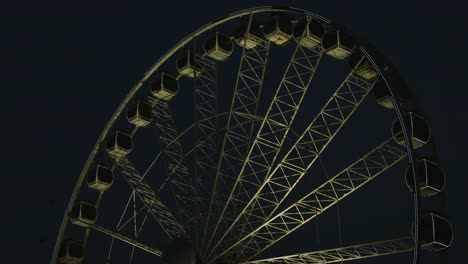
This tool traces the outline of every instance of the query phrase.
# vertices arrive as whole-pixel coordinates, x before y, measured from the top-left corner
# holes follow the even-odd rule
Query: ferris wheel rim
[[[67,215],[76,199],[88,171],[97,153],[106,137],[125,108],[147,80],[170,58],[192,40],[207,31],[230,20],[250,14],[273,12],[279,12],[300,14],[310,16],[330,25],[331,21],[321,16],[306,10],[290,7],[262,6],[242,10],[235,12],[206,24],[191,33],[184,38],[171,48],[162,56],[147,70],[142,78],[134,85],[110,118],[95,144],[84,166],[76,183],[64,214],[54,248],[52,259],[52,263],[56,263],[60,244],[63,239],[63,235],[67,225],[68,215]],[[408,151],[408,155],[411,163],[414,159],[414,148],[412,142],[407,134],[407,130],[403,116],[405,112],[396,101],[393,90],[386,80],[383,71],[375,61],[372,56],[368,54],[365,47],[358,47],[372,64],[379,74],[392,94],[391,98],[393,102],[399,121],[402,126],[405,141]],[[418,201],[420,198],[419,189],[415,188],[416,190],[414,195],[415,205],[415,226],[418,227],[419,205]],[[415,239],[416,237],[415,258],[416,260],[421,246],[419,239],[418,228],[416,228]],[[416,180],[416,173],[413,169],[413,176]]]

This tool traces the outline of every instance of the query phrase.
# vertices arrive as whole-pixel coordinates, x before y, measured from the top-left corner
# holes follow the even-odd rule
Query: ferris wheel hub
[[[163,252],[162,257],[164,263],[169,264],[195,264],[199,263],[198,258],[197,252],[195,248],[190,240],[185,238],[179,238],[171,241],[167,247]]]

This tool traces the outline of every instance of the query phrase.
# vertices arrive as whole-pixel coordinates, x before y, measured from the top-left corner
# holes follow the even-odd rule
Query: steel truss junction
[[[345,201],[348,196],[366,186],[381,174],[392,174],[396,180],[404,180],[398,168],[401,163],[416,164],[419,150],[432,143],[420,136],[416,119],[408,119],[409,113],[417,112],[416,104],[410,99],[403,102],[399,86],[392,77],[396,72],[389,62],[347,30],[316,14],[294,8],[258,7],[234,13],[204,26],[182,40],[156,62],[132,89],[113,115],[100,136],[83,169],[72,195],[61,226],[51,263],[99,263],[99,251],[87,247],[96,235],[107,240],[100,262],[139,262],[139,255],[175,264],[174,256],[179,255],[201,263],[244,263],[248,264],[285,263],[334,263],[408,252],[413,252],[413,261],[419,262],[420,249],[444,245],[438,251],[446,254],[448,245],[427,238],[421,206],[423,202],[420,193],[424,186],[413,188],[415,207],[413,234],[397,238],[384,233],[380,241],[369,242],[362,238],[353,238],[356,244],[324,249],[310,241],[312,251],[279,256],[268,248],[279,245],[298,229]],[[380,134],[360,127],[360,133],[373,140],[360,139],[366,147],[356,150],[360,155],[353,158],[336,158],[334,175],[328,175],[329,168],[323,164],[329,148],[336,150],[335,138],[341,142],[356,140],[348,132],[370,107],[385,113],[375,119],[388,125]],[[106,197],[114,192],[120,196],[122,188],[131,191],[126,204],[113,204],[120,213],[113,221],[106,217],[116,210],[106,210]],[[332,63],[346,69],[347,73],[333,74],[333,84],[324,84],[322,68],[331,68]],[[104,164],[115,178],[105,180],[96,164]],[[309,178],[320,178],[314,174],[324,174],[323,181],[312,187],[304,183]],[[203,42],[209,36],[216,41],[216,53],[212,53]],[[137,138],[143,133],[155,139],[156,145],[146,144]],[[417,166],[410,166],[409,183],[421,173]],[[98,190],[96,201],[80,203],[84,199],[89,200],[90,187]],[[130,249],[130,258],[112,257],[124,251],[117,247]],[[373,100],[373,89],[378,102],[391,110],[367,103]],[[149,165],[141,166],[140,155],[151,158]],[[338,156],[353,156],[345,147]],[[289,39],[286,44],[276,45],[281,37]],[[138,100],[136,114],[128,110]],[[180,74],[170,73],[175,62]],[[265,21],[273,21],[274,31]],[[222,82],[232,76],[232,83]],[[444,196],[441,187],[437,196]],[[394,118],[393,133],[389,133]],[[274,59],[278,52],[282,58]],[[137,152],[145,146],[145,152]],[[237,31],[228,33],[234,27]]]

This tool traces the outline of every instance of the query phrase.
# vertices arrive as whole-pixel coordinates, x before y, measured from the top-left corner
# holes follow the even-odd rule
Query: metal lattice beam
[[[217,88],[217,64],[214,62],[197,54],[195,56],[195,63],[203,66],[203,71],[195,76],[194,85],[194,139],[195,149],[193,155],[194,165],[193,172],[193,176],[195,196],[195,212],[194,225],[198,227],[202,226],[206,221],[206,216],[203,212],[208,212],[212,188],[209,187],[214,185],[214,181],[212,175],[216,174],[218,155],[217,142],[218,126],[217,109],[218,111]],[[194,241],[201,244],[202,228],[196,228]]]
[[[382,144],[371,151],[345,169],[305,196],[288,207],[248,234],[243,234],[243,238],[210,260],[211,263],[223,255],[228,255],[239,246],[244,255],[239,258],[244,259],[250,259],[262,252],[269,247],[322,213],[353,192],[364,186],[374,178],[393,166],[407,155],[403,147],[397,144],[392,136]]]
[[[331,97],[296,141],[281,161],[277,164],[273,170],[269,169],[265,180],[261,184],[257,181],[251,182],[252,186],[258,186],[256,193],[251,195],[248,203],[231,226],[231,228],[239,221],[245,223],[243,232],[248,232],[252,230],[269,219],[317,159],[359,106],[375,84],[375,80],[365,80],[358,76],[355,71],[364,60],[363,57],[351,71],[339,86]],[[223,238],[232,236],[232,229],[229,228],[221,240],[226,245],[232,245],[235,241],[231,239],[225,240]],[[253,181],[254,177],[245,177],[245,182]],[[255,168],[258,162],[250,167]]]
[[[212,232],[210,238],[207,238],[209,224],[216,224],[215,229],[219,228],[219,223],[217,220],[221,218],[216,211],[215,205],[219,204],[221,206],[227,202],[226,194],[230,192],[235,181],[235,177],[239,171],[238,166],[244,160],[251,137],[253,129],[254,121],[246,116],[257,113],[259,97],[261,92],[270,46],[269,42],[251,35],[250,37],[255,38],[258,45],[252,49],[243,48],[233,96],[225,132],[217,165],[217,170],[208,213],[209,218],[205,225],[203,240],[204,247],[206,250],[214,237],[215,231]],[[250,32],[250,28],[253,16],[251,14],[246,32]]]
[[[177,140],[179,137],[169,106],[168,102],[150,97],[149,100],[153,106],[153,114],[155,118],[155,126],[158,128],[161,147],[165,156],[169,173],[169,180],[176,198],[176,203],[179,215],[183,224],[187,225],[188,223],[193,217],[194,193],[195,195],[192,179],[189,174],[188,167],[184,158],[183,149],[179,140]]]
[[[339,248],[323,250],[286,256],[250,261],[243,264],[318,264],[333,263],[375,257],[406,252],[413,250],[413,241],[412,237],[403,238],[350,246]]]
[[[134,191],[149,210],[151,215],[156,219],[165,232],[172,240],[186,235],[182,226],[178,223],[176,219],[166,206],[157,198],[155,193],[148,183],[146,183],[134,165],[126,158],[121,158],[116,161],[117,168],[124,177]]]
[[[95,225],[90,225],[89,227],[95,230],[127,243],[133,246],[148,252],[157,256],[161,256],[162,255],[162,251],[153,248],[140,242],[133,239],[125,236],[119,233],[100,226],[93,224]]]
[[[322,48],[311,49],[307,49],[297,45],[292,55],[267,112],[263,119],[259,129],[243,161],[242,165],[236,171],[236,180],[234,186],[231,191],[227,203],[223,210],[219,221],[223,220],[222,217],[225,211],[236,211],[235,208],[239,207],[242,215],[249,206],[255,192],[269,173],[286,138],[304,97],[314,76],[323,54]],[[231,223],[228,229],[212,249],[212,253],[230,231],[236,232],[234,227],[240,217]]]

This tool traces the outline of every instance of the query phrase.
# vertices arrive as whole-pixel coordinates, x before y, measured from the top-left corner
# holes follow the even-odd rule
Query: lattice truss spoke
[[[244,210],[248,206],[248,202],[252,199],[255,192],[264,180],[276,158],[277,155],[287,135],[319,63],[323,54],[321,48],[311,49],[306,49],[297,44],[274,97],[255,137],[245,157],[241,166],[235,170],[236,180],[229,197],[223,212],[227,210],[237,213],[237,208]],[[213,248],[213,252],[225,236],[224,235]],[[230,237],[234,240],[238,232],[233,232]],[[231,223],[229,230],[235,230],[233,227],[236,221]]]
[[[412,251],[413,249],[413,240],[410,236],[406,238],[403,238],[350,246],[340,248],[330,249],[292,255],[252,261],[247,262],[244,264],[297,264],[334,263],[346,261],[362,259],[371,257],[375,257]]]
[[[355,74],[355,70],[363,60],[361,60],[340,85],[328,101],[289,150],[282,160],[271,171],[271,166],[264,168],[268,175],[260,184],[258,177],[251,177],[258,175],[258,163],[248,162],[251,173],[247,171],[243,178],[243,185],[249,184],[256,187],[256,193],[244,195],[248,197],[247,204],[237,217],[223,237],[232,237],[232,227],[238,222],[245,223],[241,233],[246,234],[250,232],[268,219],[281,204],[317,159],[358,107],[375,84],[375,80],[371,81],[365,80],[359,77]],[[234,244],[235,240],[231,239],[225,240],[221,239],[224,247]]]
[[[382,144],[371,151],[342,171],[302,198],[271,218],[266,222],[249,233],[244,235],[239,241],[210,260],[209,264],[222,256],[231,256],[236,252],[242,252],[242,255],[233,260],[243,260],[252,258],[314,218],[353,192],[362,187],[367,183],[394,165],[401,160],[407,155],[404,148],[396,143],[393,136]]]
[[[258,44],[254,49],[243,49],[242,53],[233,96],[231,103],[229,115],[227,119],[226,129],[223,140],[217,166],[217,170],[210,203],[208,214],[209,219],[206,223],[204,231],[204,247],[207,248],[207,244],[208,227],[212,221],[218,221],[220,213],[219,210],[222,209],[235,180],[235,177],[239,171],[239,165],[244,159],[254,126],[254,121],[248,116],[256,114],[269,52],[270,48],[269,42],[257,38]],[[227,220],[230,215],[226,215],[223,219]]]
[[[196,206],[196,212],[195,225],[199,227],[206,222],[206,215],[202,212],[208,212],[211,193],[211,187],[214,183],[212,175],[216,173],[218,157],[217,141],[218,125],[216,116],[218,108],[217,103],[217,65],[212,61],[197,54],[195,55],[196,64],[202,65],[203,71],[199,74],[195,76],[194,85],[194,100],[195,104],[194,131],[194,139],[195,149],[193,155],[193,159],[195,162],[193,170]],[[196,228],[197,232],[201,232],[201,228]],[[198,240],[202,234],[196,234]]]
[[[259,189],[251,201],[252,208],[247,215],[248,219],[261,223],[268,219],[281,204],[321,154],[358,107],[372,88],[375,82],[362,79],[355,74],[353,69],[333,95],[315,117],[304,132],[297,140],[289,151],[268,176]]]
[[[126,243],[127,243],[132,246],[140,249],[155,255],[157,256],[161,256],[162,255],[162,251],[154,248],[122,234],[103,227],[95,224],[88,226],[92,229],[112,237],[112,238],[117,239]]]
[[[157,197],[154,191],[144,179],[132,163],[126,158],[121,158],[116,161],[117,168],[124,177],[136,194],[148,209],[150,213],[157,221],[169,237],[169,238],[173,239],[184,236],[185,232],[182,226],[178,222],[171,212]]]
[[[168,102],[149,97],[149,100],[153,106],[153,114],[155,118],[155,125],[159,133],[159,137],[167,165],[170,185],[176,198],[176,205],[179,217],[187,229],[190,223],[189,223],[193,218],[194,213],[193,209],[195,193],[192,179],[189,174],[188,166],[184,157],[182,146],[178,139],[179,137],[172,115],[169,108]]]

